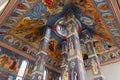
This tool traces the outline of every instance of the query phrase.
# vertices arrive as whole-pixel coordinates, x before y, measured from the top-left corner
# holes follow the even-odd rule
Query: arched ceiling
[[[16,0],[14,5],[10,0],[6,7],[6,9],[8,5],[13,5],[9,8],[13,10],[10,10],[8,14],[8,12],[4,9],[0,16],[1,19],[2,19],[0,28],[0,40],[3,41],[12,46],[16,48],[15,43],[20,43],[22,44],[16,47],[19,48],[17,49],[25,51],[23,49],[24,46],[27,46],[29,51],[25,52],[28,53],[32,52],[37,53],[39,50],[40,44],[40,40],[44,37],[46,28],[47,27],[53,28],[52,27],[58,19],[63,17],[67,14],[67,10],[70,8],[72,9],[76,18],[80,21],[83,30],[84,29],[88,29],[93,37],[93,40],[109,40],[109,42],[113,42],[111,43],[120,47],[120,31],[119,20],[120,18],[117,18],[116,15],[118,13],[117,10],[115,15],[114,11],[114,7],[111,6],[111,0]],[[58,36],[52,31],[52,34],[51,41],[55,41],[53,42],[55,43],[53,48],[55,48],[54,51],[50,51],[52,57],[58,60],[60,60],[61,46],[62,39]],[[117,2],[117,9],[120,9],[119,6],[120,3],[119,0],[113,0]],[[7,12],[7,14],[6,16],[1,16],[2,15],[6,14],[5,12]],[[83,35],[79,34],[81,38],[81,36]],[[112,5],[116,5],[114,4],[112,4]],[[5,40],[8,39],[7,41]]]

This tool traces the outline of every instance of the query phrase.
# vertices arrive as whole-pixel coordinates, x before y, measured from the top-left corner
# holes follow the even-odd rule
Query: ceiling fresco
[[[9,13],[8,17],[2,23],[0,27],[0,40],[24,52],[33,56],[40,50],[40,42],[43,38],[45,35],[46,28],[49,27],[52,29],[58,19],[65,17],[67,13],[67,10],[71,8],[72,9],[77,20],[80,21],[82,29],[88,29],[91,33],[92,38],[96,43],[98,45],[97,41],[103,44],[105,40],[111,47],[116,46],[116,42],[119,47],[120,45],[120,27],[116,17],[109,3],[109,0],[19,0],[18,4],[15,6],[11,13]],[[51,36],[48,47],[49,56],[59,61],[61,60],[61,42],[63,41],[61,37],[60,37],[52,30]],[[104,50],[102,49],[100,50],[96,47],[98,50],[98,52],[102,52],[102,50],[105,51],[105,48]],[[79,33],[79,36],[82,37],[82,35],[83,34]],[[64,22],[64,18],[61,22],[61,23]]]

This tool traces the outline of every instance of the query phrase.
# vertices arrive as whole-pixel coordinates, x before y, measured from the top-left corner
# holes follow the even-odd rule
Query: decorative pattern
[[[22,40],[19,44],[19,42],[16,43],[16,41],[20,40],[16,37],[12,35],[5,35],[7,34],[11,31],[12,31],[13,28],[17,25],[24,15],[26,15],[27,11],[28,13],[32,7],[34,7],[37,2],[37,0],[31,1],[27,0],[23,1],[25,0],[21,0],[18,4],[17,6],[6,19],[0,27],[0,35],[2,35],[0,38],[0,40],[3,40],[7,43],[19,49],[20,50],[25,51],[21,48],[24,48],[22,46],[26,44],[26,42],[25,44]],[[34,56],[36,55],[33,55],[34,54],[36,54],[36,49],[32,52],[33,57]],[[31,52],[27,50],[26,53],[29,52]],[[29,50],[33,48],[32,47],[30,48],[29,49]]]
[[[21,51],[22,51],[27,54],[29,54],[34,57],[35,57],[38,51],[36,51],[38,50],[30,46],[25,43],[24,43],[18,39],[16,38],[12,35],[8,35],[10,34],[6,35],[1,35],[0,40],[5,40],[2,42],[4,42],[10,45],[15,48],[16,48]],[[25,45],[26,45],[26,46],[25,47]]]
[[[111,33],[115,40],[118,46],[120,47],[120,33],[119,30],[120,32],[120,27],[115,17],[115,15],[114,15],[112,10],[107,0],[102,1],[102,0],[98,2],[98,1],[95,0],[94,2],[97,7],[96,7],[99,11],[102,16],[103,19],[108,29]],[[101,10],[100,4],[102,7],[103,6],[102,8],[107,9],[106,12],[102,11]],[[101,4],[101,3],[102,3],[103,4]]]

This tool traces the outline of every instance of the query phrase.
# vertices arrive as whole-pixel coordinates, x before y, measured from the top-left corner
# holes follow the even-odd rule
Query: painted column
[[[47,27],[45,37],[42,39],[40,44],[42,44],[41,47],[40,53],[39,51],[37,55],[38,57],[38,59],[36,61],[35,66],[33,70],[32,76],[32,80],[46,80],[43,78],[45,78],[43,74],[44,74],[45,70],[45,65],[44,67],[45,61],[46,58],[45,58],[47,55],[48,49],[49,39],[51,35],[51,30],[52,29],[48,28]]]
[[[92,70],[94,76],[94,80],[105,80],[103,75],[102,74],[100,63],[100,62],[95,50],[92,39],[91,40],[91,36],[88,30],[84,30],[83,32],[82,30],[83,37],[84,35],[83,41],[84,39],[84,44],[85,44],[88,55],[91,61],[89,62],[91,62]]]
[[[78,27],[79,24],[77,24],[76,20],[73,15],[68,15],[72,17],[71,18],[69,17],[66,22],[67,32],[68,30],[67,40],[68,54],[67,52],[68,56],[68,67],[69,79],[67,80],[86,80],[86,76],[85,71],[84,64],[82,56],[82,52],[81,51],[79,38],[78,33],[78,29],[79,25]]]
[[[62,46],[62,59],[61,72],[61,80],[69,80],[68,77],[69,79],[68,70],[68,64],[67,57],[68,59],[67,52],[67,42],[65,41],[63,41]]]

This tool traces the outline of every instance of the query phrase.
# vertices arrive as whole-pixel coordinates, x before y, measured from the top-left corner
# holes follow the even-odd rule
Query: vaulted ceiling
[[[46,27],[50,27],[51,29],[57,20],[63,17],[67,14],[67,10],[70,9],[72,9],[77,20],[79,20],[81,24],[82,29],[86,29],[90,31],[93,38],[93,40],[108,40],[112,45],[120,47],[120,25],[119,27],[120,19],[119,15],[120,13],[120,1],[118,0],[114,0],[112,3],[112,0],[9,0],[9,1],[3,10],[0,11],[0,40],[6,43],[11,46],[30,54],[33,56],[40,50],[40,42],[43,37],[44,37],[46,29]],[[55,34],[56,33],[52,30],[51,39],[49,40],[54,41],[53,51],[49,50],[50,54],[51,57],[57,60],[60,60],[61,54],[60,56],[61,50],[61,46],[62,38]],[[82,37],[81,33],[79,33],[79,36]]]

